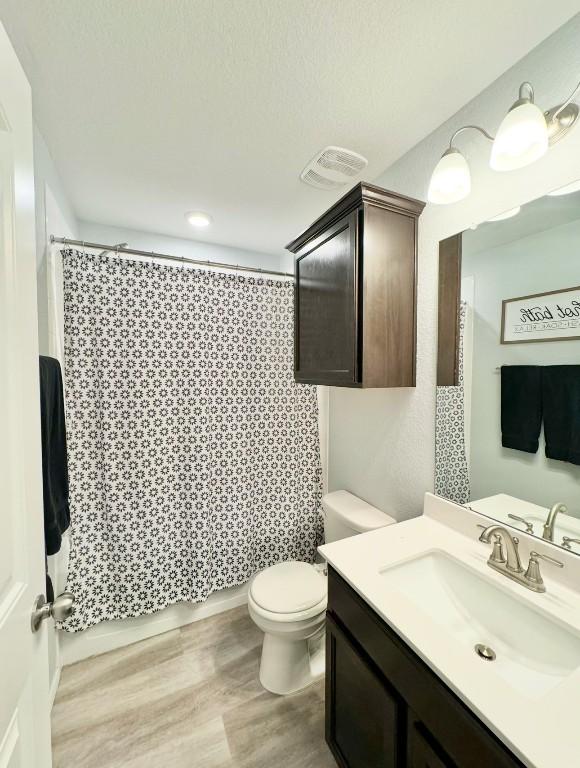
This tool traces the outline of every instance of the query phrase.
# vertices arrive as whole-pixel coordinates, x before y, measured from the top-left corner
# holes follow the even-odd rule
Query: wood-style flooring
[[[324,685],[322,680],[294,696],[279,697],[266,692],[259,683],[258,675],[262,636],[242,607],[135,644],[64,668],[53,711],[53,768],[337,768],[324,740]]]

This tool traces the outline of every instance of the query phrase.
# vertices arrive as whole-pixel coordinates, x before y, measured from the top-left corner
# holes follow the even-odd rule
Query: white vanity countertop
[[[473,649],[455,639],[450,629],[436,623],[403,595],[388,585],[380,573],[391,567],[435,551],[454,557],[499,588],[543,612],[580,635],[580,557],[519,532],[522,564],[526,565],[531,549],[550,554],[566,564],[562,571],[542,562],[542,572],[547,588],[546,594],[536,594],[486,566],[492,546],[479,542],[477,524],[490,525],[494,521],[427,493],[424,514],[418,518],[322,546],[320,551],[324,558],[486,725],[530,768],[574,768],[580,765],[578,733],[580,713],[580,666],[546,693],[526,694],[510,685],[494,671],[493,665],[478,658]]]

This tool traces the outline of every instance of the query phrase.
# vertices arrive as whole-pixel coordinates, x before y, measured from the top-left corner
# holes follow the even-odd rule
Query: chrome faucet
[[[530,557],[527,570],[522,567],[518,551],[519,539],[513,536],[505,527],[498,525],[485,526],[479,525],[483,530],[479,538],[483,543],[490,543],[493,535],[493,550],[487,562],[488,566],[500,573],[533,591],[540,593],[546,592],[546,588],[540,572],[539,561],[541,559],[563,569],[564,564],[555,558],[532,551]],[[504,545],[507,554],[504,556]]]
[[[483,543],[490,543],[492,534],[494,537],[494,545],[492,553],[488,562],[492,568],[495,565],[502,566],[501,571],[506,570],[516,573],[522,573],[523,569],[521,565],[518,548],[519,540],[517,537],[512,537],[511,533],[504,527],[499,525],[492,525],[487,527],[477,526],[484,529],[479,538]],[[504,545],[507,553],[507,557],[504,556]]]
[[[565,504],[558,502],[553,505],[550,510],[543,528],[543,533],[542,538],[552,542],[554,541],[554,530],[556,517],[558,513],[567,513],[567,508]]]

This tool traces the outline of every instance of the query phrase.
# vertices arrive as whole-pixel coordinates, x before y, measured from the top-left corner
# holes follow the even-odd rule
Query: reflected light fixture
[[[576,181],[548,193],[548,196],[561,196],[574,193],[580,191],[580,180]]]
[[[455,138],[463,131],[476,130],[493,143],[490,159],[490,167],[497,171],[507,171],[525,167],[543,156],[552,145],[564,137],[577,122],[580,109],[573,99],[580,88],[580,82],[563,103],[544,112],[535,104],[533,86],[527,80],[519,87],[519,98],[512,106],[500,124],[496,138],[477,125],[462,126],[453,134],[448,148],[435,167],[429,184],[428,199],[431,203],[446,204],[460,201],[469,195],[471,187],[470,170],[466,159],[454,145]]]
[[[204,228],[209,226],[212,220],[210,216],[204,212],[198,211],[193,211],[186,214],[185,216],[190,225],[197,228]]]
[[[513,217],[519,214],[520,210],[521,210],[521,206],[517,206],[517,207],[510,209],[491,218],[486,221],[489,222],[496,222],[505,220]]]

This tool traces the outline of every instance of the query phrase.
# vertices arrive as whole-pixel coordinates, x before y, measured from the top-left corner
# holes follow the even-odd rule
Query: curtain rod
[[[51,235],[50,240],[51,244],[60,244],[108,251],[120,254],[128,254],[184,263],[193,264],[197,266],[212,267],[222,269],[227,269],[294,278],[294,274],[290,273],[254,267],[236,265],[206,260],[198,260],[185,257],[181,257],[149,251],[140,250],[116,245],[109,245],[65,238]]]

